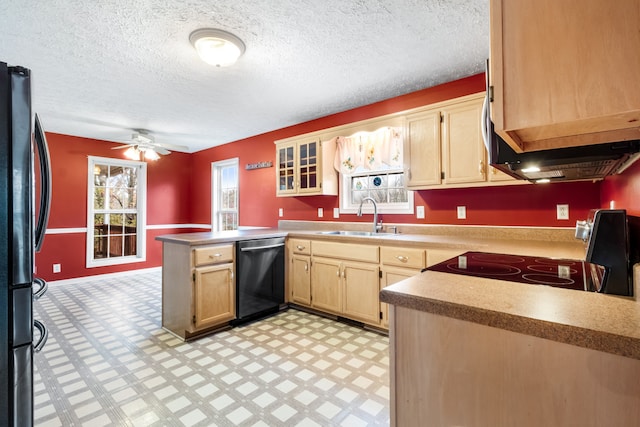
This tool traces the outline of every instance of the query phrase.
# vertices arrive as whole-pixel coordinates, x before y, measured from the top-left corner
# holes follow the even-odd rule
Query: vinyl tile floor
[[[43,297],[34,303],[34,316],[49,327],[49,339],[43,350],[34,356],[35,418],[37,426],[347,426],[389,425],[389,377],[388,338],[380,334],[297,310],[290,309],[269,318],[185,343],[161,328],[161,272],[154,271],[109,278],[89,279],[82,283],[53,283]]]

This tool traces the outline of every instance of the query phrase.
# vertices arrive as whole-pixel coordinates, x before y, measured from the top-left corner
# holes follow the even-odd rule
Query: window
[[[413,192],[406,189],[405,182],[405,174],[402,167],[403,163],[403,155],[401,131],[395,128],[386,127],[373,132],[360,133],[347,137],[338,137],[336,141],[337,147],[334,165],[340,172],[340,213],[356,213],[364,197],[372,197],[376,202],[379,213],[412,214],[414,205]],[[371,204],[367,202],[363,206],[363,211],[369,213],[374,212]]]
[[[212,163],[212,226],[214,231],[234,230],[238,228],[238,205],[239,195],[238,172],[238,158]]]
[[[145,231],[146,181],[146,163],[107,158],[89,157],[87,256],[87,267],[92,267],[145,261]]]

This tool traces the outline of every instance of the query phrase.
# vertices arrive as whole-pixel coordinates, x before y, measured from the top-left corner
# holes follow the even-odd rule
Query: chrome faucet
[[[362,206],[364,202],[368,200],[372,203],[374,208],[373,229],[373,233],[377,233],[378,231],[382,229],[382,225],[378,223],[378,218],[377,205],[375,200],[371,197],[366,197],[364,198],[363,198],[360,204],[357,212],[357,216],[361,217],[362,215]]]

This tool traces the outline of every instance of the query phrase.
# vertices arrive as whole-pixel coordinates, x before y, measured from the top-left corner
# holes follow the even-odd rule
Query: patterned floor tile
[[[89,279],[81,284],[52,284],[44,297],[34,304],[34,315],[49,327],[49,340],[42,352],[36,355],[34,365],[36,426],[245,426],[372,426],[389,424],[388,337],[298,310],[289,310],[266,319],[186,343],[182,342],[161,328],[161,277],[159,272],[130,274],[125,277]]]

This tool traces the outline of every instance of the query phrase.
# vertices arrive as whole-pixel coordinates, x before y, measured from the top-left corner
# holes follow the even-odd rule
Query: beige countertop
[[[216,232],[204,232],[186,233],[163,235],[157,236],[156,239],[163,242],[188,245],[202,245],[224,243],[263,238],[282,237],[286,237],[288,232],[274,228],[252,228],[250,229],[235,230]]]
[[[382,289],[380,296],[382,302],[402,306],[512,331],[633,358],[640,359],[640,303],[633,298],[629,298],[542,286],[538,286],[429,271]],[[453,249],[577,259],[584,259],[584,248],[581,242],[574,240],[571,229],[435,226],[406,226],[398,224],[401,233],[370,236],[348,236],[320,234],[324,230],[369,230],[370,223],[341,223],[298,221],[281,221],[279,228],[263,228],[221,232],[189,233],[158,236],[157,240],[179,244],[194,245],[213,244],[260,238],[287,237],[410,247],[422,247],[426,249]],[[636,296],[640,268],[636,267]]]
[[[587,348],[632,358],[640,359],[640,304],[631,298],[536,285],[531,285],[437,272],[427,271],[419,275],[382,289],[380,296],[382,302],[432,313]],[[635,271],[638,278],[638,266]]]

